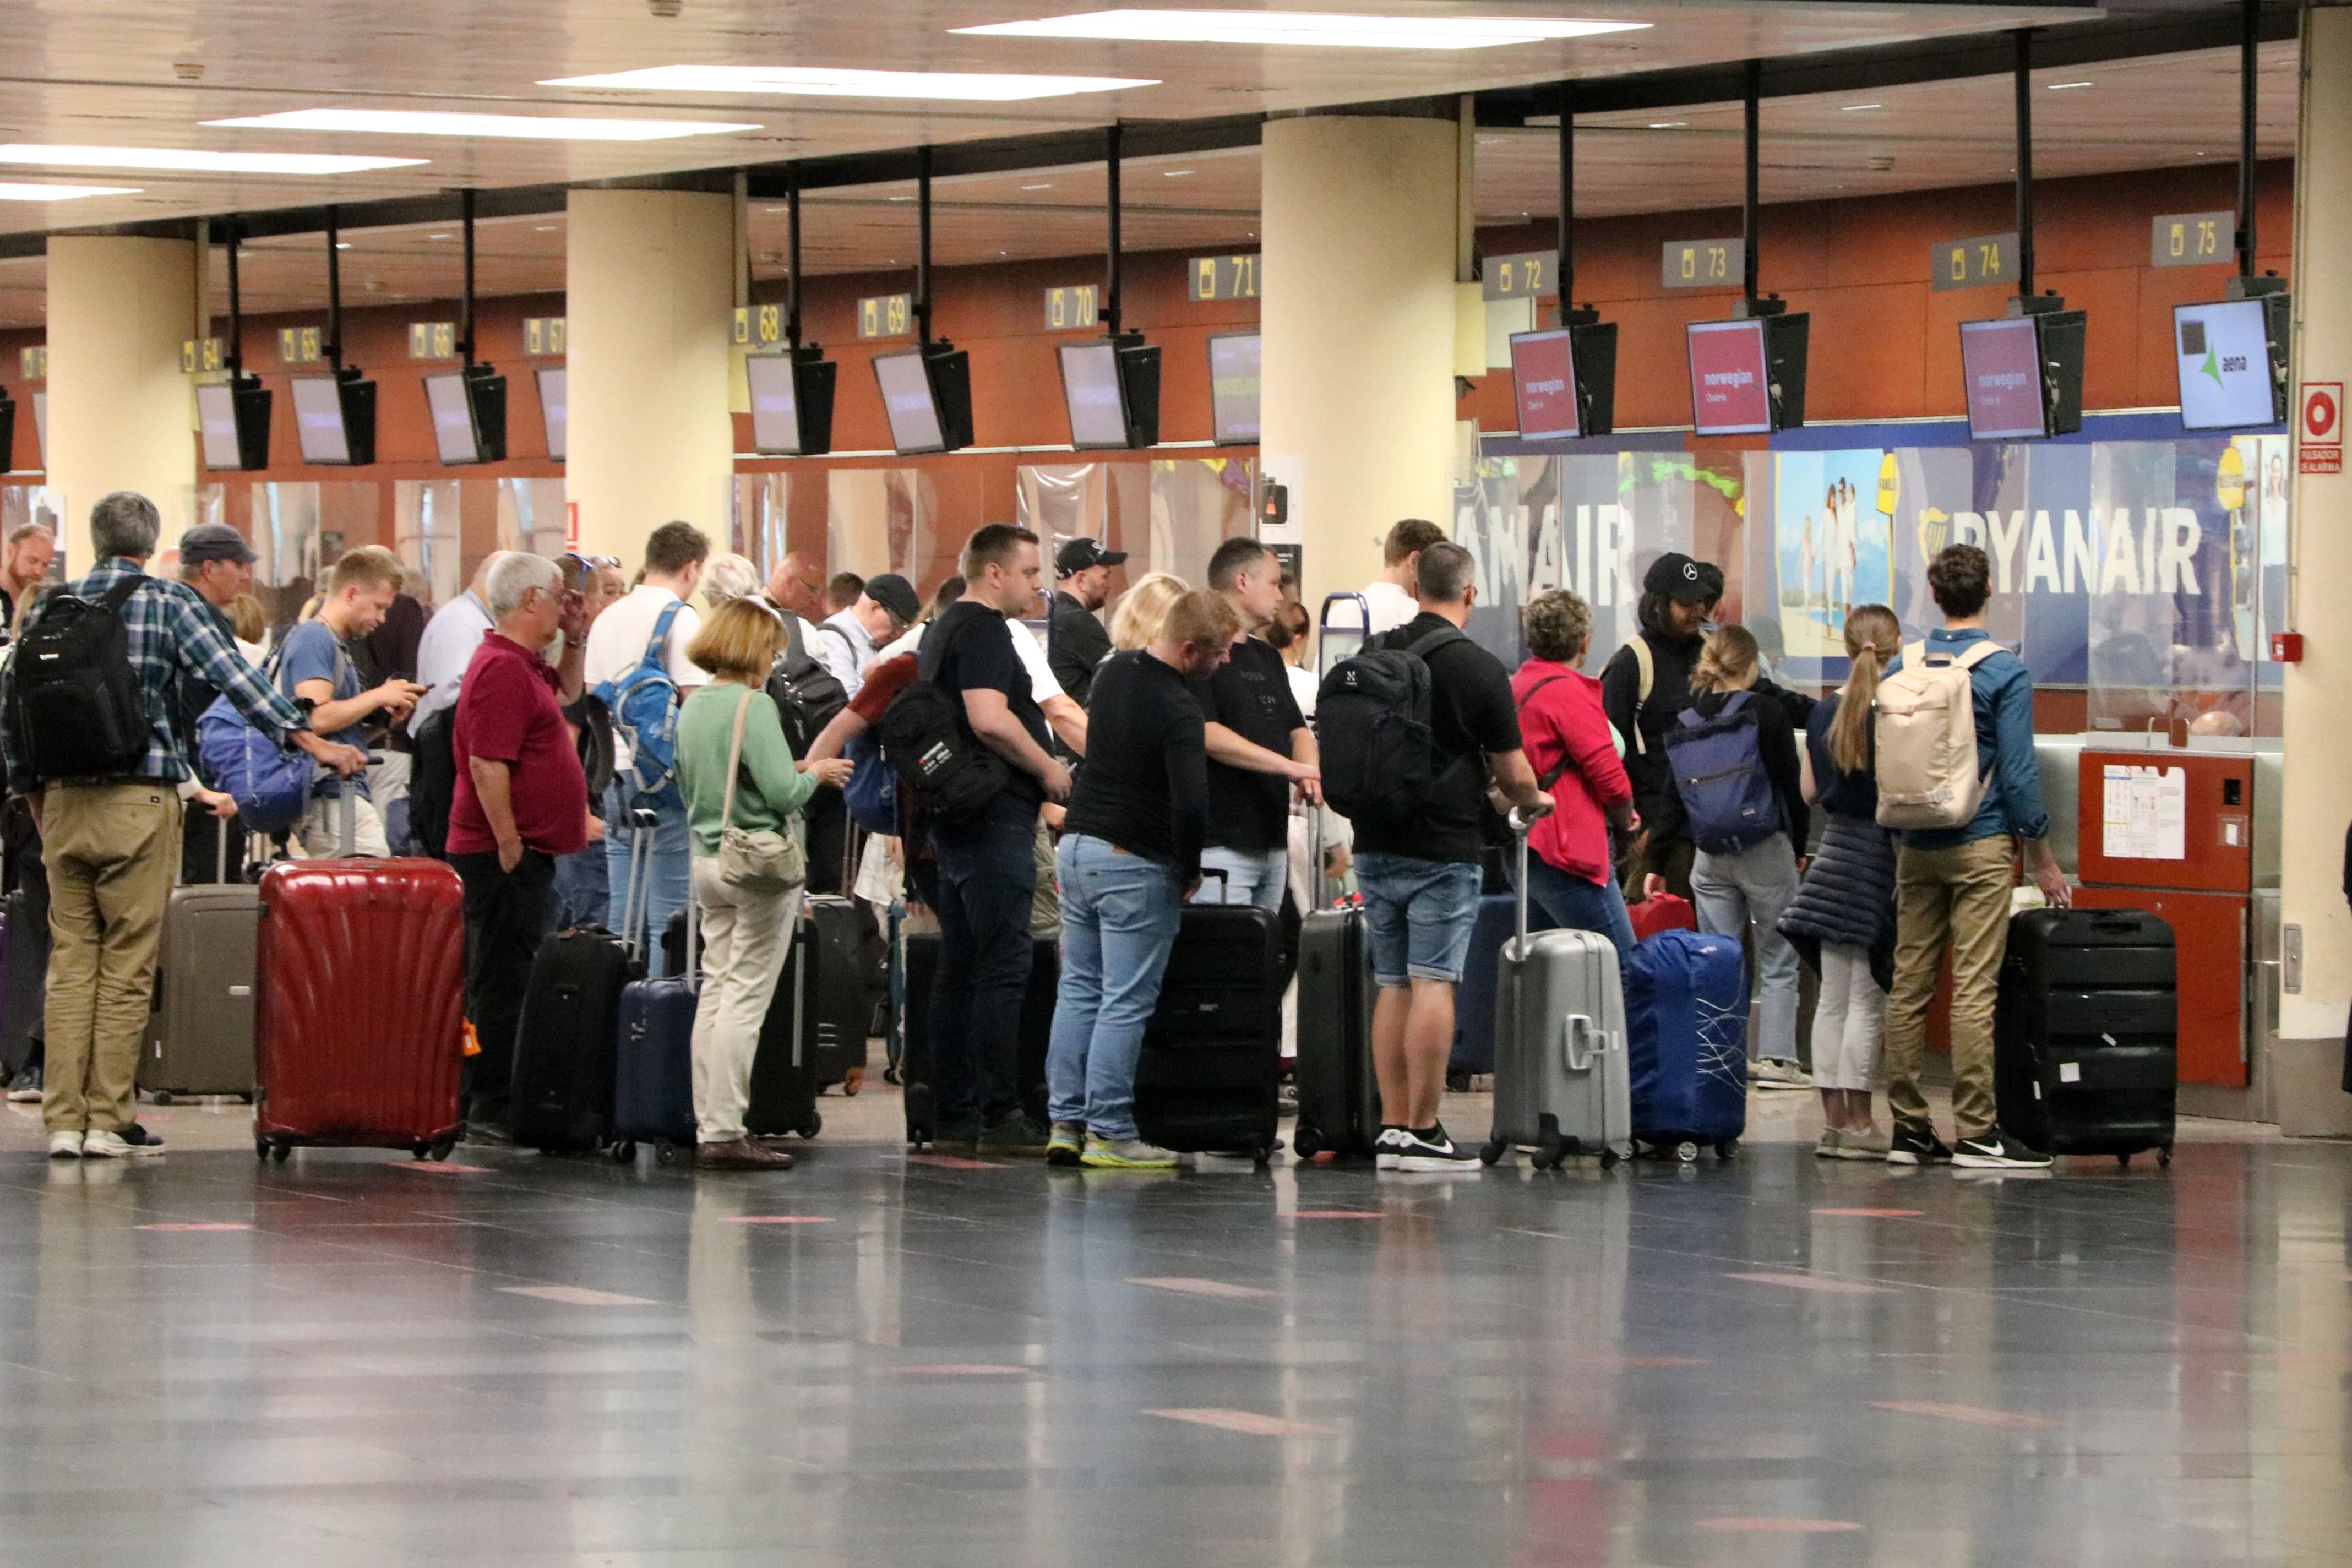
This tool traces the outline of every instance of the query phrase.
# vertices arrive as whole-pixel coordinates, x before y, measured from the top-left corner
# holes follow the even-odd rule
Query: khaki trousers
[[[1997,835],[1946,849],[1900,848],[1896,874],[1897,931],[1894,984],[1885,1015],[1889,1107],[1896,1122],[1925,1127],[1931,1119],[1918,1082],[1927,1054],[1927,1025],[1947,949],[1950,952],[1953,979],[1950,1016],[1954,1116],[1958,1137],[1975,1137],[1995,1125],[1992,1023],[1999,972],[2004,957],[2013,879],[2012,847],[2007,835]]]
[[[49,919],[52,946],[45,986],[46,1058],[43,1116],[48,1131],[119,1131],[134,1121],[135,1076],[149,1015],[162,921],[181,863],[182,804],[171,786],[151,783],[51,783],[43,796],[43,857],[51,887]]]
[[[720,879],[718,858],[696,854],[691,864],[692,889],[700,905],[700,981],[691,1037],[691,1073],[698,1143],[719,1143],[744,1138],[751,1075],[764,1023],[789,956],[789,943],[797,928],[803,889],[775,894],[734,888]]]

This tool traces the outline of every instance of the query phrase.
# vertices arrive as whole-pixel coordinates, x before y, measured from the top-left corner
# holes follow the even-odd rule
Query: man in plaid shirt
[[[51,883],[50,930],[53,943],[45,990],[47,1047],[43,1110],[52,1157],[116,1158],[160,1151],[160,1142],[127,1142],[121,1133],[133,1120],[135,1071],[148,1014],[162,917],[181,861],[181,786],[192,777],[173,722],[173,691],[182,674],[214,685],[251,723],[348,776],[365,768],[365,753],[312,733],[308,714],[280,696],[223,635],[193,590],[177,582],[152,577],[120,607],[131,666],[144,700],[150,725],[149,747],[136,773],[128,778],[38,780],[11,738],[0,733],[10,789],[26,796],[42,833],[44,863]],[[91,533],[98,566],[61,592],[93,602],[124,577],[140,575],[160,536],[160,514],[148,498],[125,490],[106,496],[91,510]]]

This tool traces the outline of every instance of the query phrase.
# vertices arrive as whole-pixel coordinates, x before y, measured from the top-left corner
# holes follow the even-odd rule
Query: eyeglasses
[[[567,552],[567,558],[581,563],[584,568],[606,568],[617,570],[623,565],[619,557],[613,555],[588,555],[576,552]]]

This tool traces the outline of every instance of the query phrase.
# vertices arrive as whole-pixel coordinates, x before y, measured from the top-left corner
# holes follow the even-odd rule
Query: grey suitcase
[[[1493,1123],[1481,1160],[1494,1165],[1515,1147],[1529,1148],[1537,1169],[1555,1168],[1570,1154],[1597,1154],[1605,1170],[1632,1153],[1632,1121],[1627,1035],[1617,954],[1612,942],[1598,933],[1566,929],[1528,934],[1527,826],[1513,813],[1518,858],[1515,935],[1502,945],[1496,978]]]
[[[151,1016],[137,1082],[160,1103],[199,1095],[253,1095],[255,1089],[255,992],[260,904],[257,886],[226,880],[226,835],[218,837],[221,882],[178,886],[171,893],[162,928],[160,960],[151,998]]]

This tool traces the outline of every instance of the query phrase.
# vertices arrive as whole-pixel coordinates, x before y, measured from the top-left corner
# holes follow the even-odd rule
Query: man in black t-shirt
[[[1283,658],[1261,635],[1284,603],[1279,558],[1253,538],[1232,538],[1218,546],[1207,566],[1207,584],[1231,605],[1249,636],[1234,647],[1229,662],[1190,681],[1205,720],[1210,805],[1202,884],[1192,901],[1280,909],[1288,872],[1288,813],[1294,792],[1304,801],[1317,800],[1319,779],[1316,742],[1296,703]]]
[[[1001,1153],[1043,1154],[1048,1135],[1022,1108],[1017,1072],[1019,1026],[1031,962],[1030,920],[1036,871],[1033,847],[1040,803],[1067,799],[1071,775],[1049,752],[1049,733],[1006,622],[1035,603],[1042,566],[1035,534],[1010,524],[991,524],[973,533],[961,560],[966,594],[929,626],[919,648],[918,674],[960,704],[965,729],[1009,763],[1005,785],[983,808],[950,820],[934,819],[929,833],[937,861],[940,942],[929,1020],[938,1142],[971,1144]]]
[[[1407,822],[1357,821],[1353,861],[1364,903],[1376,987],[1372,1043],[1384,1122],[1374,1151],[1379,1168],[1423,1171],[1475,1168],[1475,1151],[1452,1143],[1437,1117],[1454,1032],[1454,988],[1462,978],[1483,883],[1479,811],[1489,776],[1507,803],[1534,816],[1552,809],[1525,756],[1507,672],[1497,659],[1461,633],[1475,598],[1474,560],[1463,546],[1445,541],[1423,549],[1418,569],[1420,615],[1381,639],[1382,647],[1416,652],[1431,668],[1433,735],[1442,770],[1422,808]]]
[[[1105,550],[1097,540],[1082,536],[1066,542],[1055,553],[1055,573],[1060,585],[1052,601],[1049,667],[1067,695],[1083,707],[1088,705],[1095,669],[1111,650],[1111,640],[1097,613],[1109,598],[1112,572],[1128,559],[1127,552]]]

